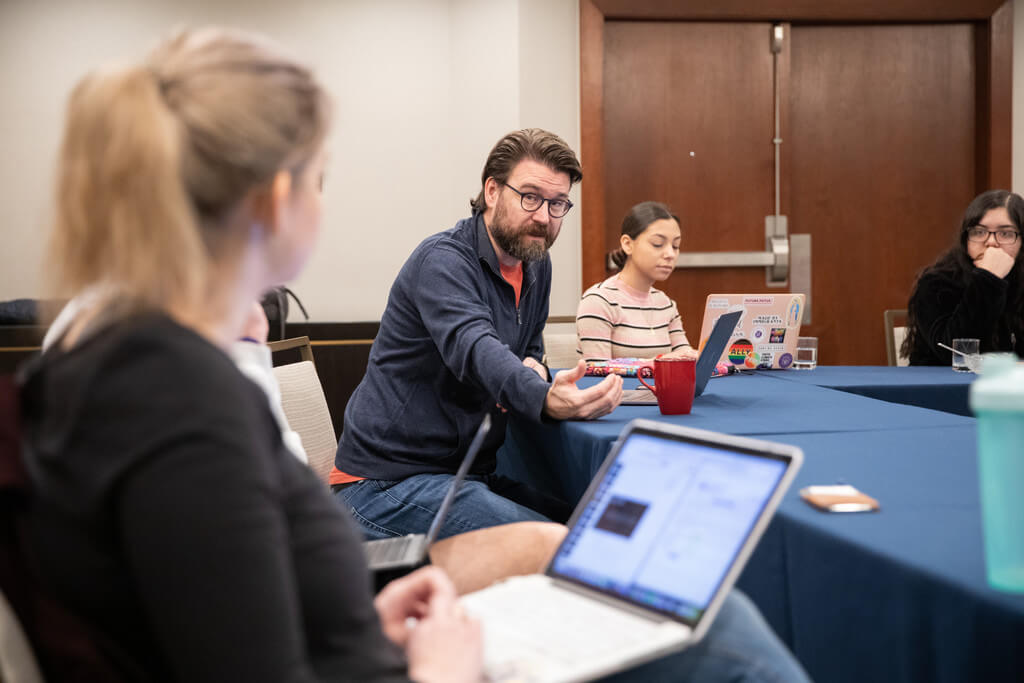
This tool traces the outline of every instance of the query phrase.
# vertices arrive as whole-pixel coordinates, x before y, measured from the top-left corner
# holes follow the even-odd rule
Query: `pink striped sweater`
[[[676,305],[666,294],[652,287],[647,293],[636,290],[623,283],[616,275],[591,287],[583,294],[576,316],[578,348],[577,352],[587,361],[627,357],[650,358],[690,345],[686,337]]]

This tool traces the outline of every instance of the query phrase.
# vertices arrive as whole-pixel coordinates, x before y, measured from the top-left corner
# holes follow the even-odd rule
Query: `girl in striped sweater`
[[[596,361],[614,358],[651,358],[659,356],[695,358],[699,355],[687,340],[675,302],[653,287],[654,283],[666,280],[672,274],[679,251],[681,236],[678,218],[663,204],[647,200],[634,206],[623,220],[620,249],[611,256],[621,270],[618,274],[592,286],[583,295],[577,313],[578,352],[585,361]]]

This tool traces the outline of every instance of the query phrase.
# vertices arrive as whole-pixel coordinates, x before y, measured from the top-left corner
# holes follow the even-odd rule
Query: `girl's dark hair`
[[[646,201],[634,205],[623,219],[621,231],[621,235],[627,235],[632,239],[636,239],[653,222],[664,219],[672,219],[679,223],[679,218],[664,204],[653,201]],[[621,270],[628,259],[628,255],[620,248],[611,254],[611,258],[614,264]]]
[[[933,263],[918,274],[910,299],[912,301],[921,277],[927,273],[937,273],[946,275],[966,284],[975,266],[967,252],[967,234],[970,229],[978,225],[990,209],[1005,208],[1011,221],[1018,231],[1024,233],[1024,200],[1020,195],[1004,190],[990,190],[977,196],[966,208],[955,243]],[[1009,284],[1008,299],[1011,305],[1007,307],[1005,316],[1011,329],[1019,329],[1024,326],[1024,313],[1021,309],[1024,302],[1024,259],[1019,252],[1013,267],[1007,278]],[[908,306],[905,338],[900,353],[908,358],[916,344],[918,336],[916,312],[913,306]]]

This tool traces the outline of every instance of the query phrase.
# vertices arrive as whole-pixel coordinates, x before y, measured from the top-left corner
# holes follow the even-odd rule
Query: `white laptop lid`
[[[783,292],[759,294],[708,294],[701,329],[701,348],[717,320],[724,313],[738,311],[742,314],[719,362],[727,362],[746,369],[763,368],[786,369],[792,366],[803,316],[805,300],[804,294]]]
[[[795,447],[636,419],[626,427],[570,520],[570,531],[548,567],[547,575],[608,594],[691,626],[695,639],[701,637],[762,534],[803,459],[801,451]]]

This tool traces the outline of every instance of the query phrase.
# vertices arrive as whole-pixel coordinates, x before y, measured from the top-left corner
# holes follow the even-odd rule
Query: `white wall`
[[[40,273],[64,99],[75,82],[92,67],[108,61],[138,58],[161,35],[174,25],[226,24],[263,32],[280,41],[313,66],[338,103],[325,194],[324,232],[312,262],[293,285],[315,320],[379,320],[391,282],[410,251],[427,235],[447,228],[469,213],[468,200],[479,190],[479,176],[487,151],[502,134],[518,127],[549,127],[578,149],[577,0],[264,0],[164,0],[141,3],[128,0],[1,0],[0,5],[0,179],[0,300],[42,295]],[[552,314],[573,314],[579,293],[579,213],[574,210],[553,250],[555,265]]]
[[[468,198],[476,193],[485,154],[501,134],[518,127],[539,126],[554,130],[579,149],[578,0],[292,0],[154,0],[144,3],[127,0],[0,0],[0,221],[0,299],[39,296],[42,254],[64,98],[76,80],[91,67],[112,59],[136,58],[170,27],[179,24],[222,23],[269,33],[311,63],[339,103],[326,190],[325,228],[319,249],[294,287],[317,320],[378,320],[393,278],[411,249],[424,237],[449,226],[468,213]],[[572,211],[552,252],[555,268],[551,313],[572,315],[580,292],[580,208]],[[1013,188],[1024,192],[1024,0],[1014,0]],[[578,187],[571,198],[579,205]]]

